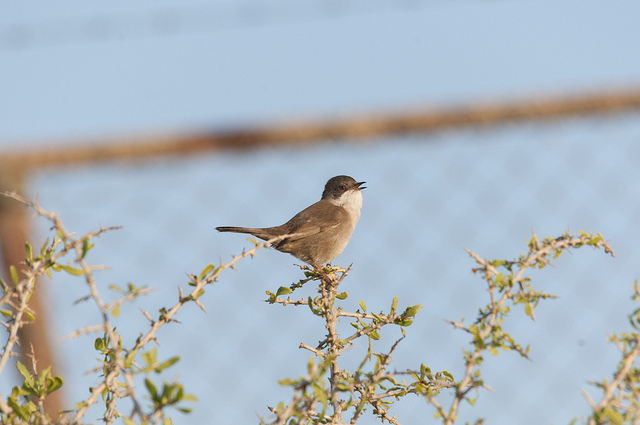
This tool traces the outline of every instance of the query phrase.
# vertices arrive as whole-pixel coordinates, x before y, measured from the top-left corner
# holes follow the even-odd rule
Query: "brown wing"
[[[278,227],[280,231],[296,235],[286,239],[276,245],[276,247],[300,240],[336,227],[346,219],[344,210],[334,205],[327,201],[319,201],[298,213],[286,223]]]

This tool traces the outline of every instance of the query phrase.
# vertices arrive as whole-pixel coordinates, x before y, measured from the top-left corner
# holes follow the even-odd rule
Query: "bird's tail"
[[[224,226],[222,227],[216,227],[216,231],[217,230],[221,232],[226,232],[243,233],[250,234],[258,238],[265,240],[271,239],[274,235],[266,229],[256,228],[235,227],[229,226]]]

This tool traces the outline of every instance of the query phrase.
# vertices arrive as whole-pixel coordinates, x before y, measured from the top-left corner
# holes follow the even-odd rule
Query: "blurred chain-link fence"
[[[250,245],[243,236],[214,232],[218,225],[267,226],[280,224],[319,198],[327,178],[343,173],[367,182],[362,216],[349,245],[335,263],[354,268],[343,285],[350,295],[345,308],[356,309],[359,298],[373,311],[387,309],[396,294],[401,305],[425,305],[393,357],[397,370],[424,363],[434,370],[448,370],[458,377],[463,369],[462,350],[468,343],[467,335],[455,330],[444,320],[472,319],[487,299],[481,280],[469,273],[473,264],[464,247],[486,258],[512,258],[525,251],[532,230],[541,236],[583,230],[601,232],[613,245],[615,259],[587,248],[560,258],[556,265],[533,275],[534,284],[560,296],[538,308],[535,323],[515,311],[507,329],[519,343],[532,345],[531,363],[508,353],[487,360],[484,377],[495,392],[482,391],[476,406],[463,406],[461,421],[483,416],[491,423],[565,423],[589,410],[579,389],[595,394],[587,382],[611,375],[619,356],[605,341],[608,332],[627,330],[632,282],[638,277],[638,212],[640,208],[640,122],[637,114],[509,126],[478,130],[454,130],[428,135],[408,135],[363,141],[343,141],[296,148],[271,148],[83,168],[47,169],[30,176],[27,193],[45,208],[59,212],[68,229],[82,233],[102,225],[122,225],[123,229],[100,237],[88,260],[111,267],[97,276],[105,294],[108,285],[133,283],[158,289],[136,305],[124,305],[117,326],[134,340],[148,324],[139,309],[153,311],[171,304],[186,281],[185,272],[196,273],[209,263],[219,264]],[[180,313],[180,322],[159,332],[161,359],[180,354],[183,359],[168,373],[179,373],[187,391],[200,397],[191,416],[176,413],[173,423],[257,423],[257,414],[268,415],[267,407],[291,396],[276,380],[303,374],[309,353],[297,348],[301,341],[313,346],[324,334],[323,324],[304,308],[267,305],[265,292],[300,279],[294,258],[269,249],[227,271],[202,299],[208,314],[192,307]],[[60,276],[42,284],[51,297],[47,304],[56,340],[83,326],[99,321],[97,309],[89,303],[74,303],[88,292],[79,278]],[[95,378],[83,373],[94,366],[93,334],[56,344],[69,401],[84,397]],[[393,410],[402,424],[431,423],[434,410],[419,398],[403,400]],[[386,350],[399,336],[399,329],[385,329],[378,350]],[[49,225],[39,221],[34,241],[43,241]],[[370,415],[362,423],[373,423]]]

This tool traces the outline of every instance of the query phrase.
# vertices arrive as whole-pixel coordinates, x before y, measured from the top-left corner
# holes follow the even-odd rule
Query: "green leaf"
[[[41,372],[41,373],[38,380],[38,384],[42,386],[43,385],[44,385],[47,380],[50,379],[51,375],[51,365]]]
[[[307,301],[308,301],[307,305],[308,305],[310,309],[313,313],[315,315],[320,315],[320,314],[315,308],[314,310],[313,301],[311,297],[312,296],[309,296]]]
[[[414,317],[417,313],[423,306],[421,305],[414,305],[416,306],[412,306],[408,307],[402,315],[404,317]]]
[[[115,317],[119,317],[120,311],[120,305],[116,305],[111,311],[112,316]]]
[[[84,271],[82,269],[74,268],[70,266],[64,265],[60,265],[61,268],[68,273],[72,275],[79,276],[84,275]]]
[[[326,391],[318,385],[313,385],[312,383],[313,391],[313,392],[315,396],[323,406],[326,406],[328,401],[328,397]]]
[[[276,296],[285,295],[290,293],[293,291],[288,287],[280,286],[277,291],[276,294]]]
[[[533,311],[532,306],[529,302],[525,303],[525,314],[533,319]]]
[[[94,348],[98,351],[102,351],[102,350],[104,347],[104,342],[102,338],[96,338],[96,339],[94,342]]]
[[[175,356],[164,362],[155,368],[154,370],[158,373],[167,368],[178,362],[180,360],[180,356]]]
[[[13,410],[22,420],[26,421],[30,418],[29,417],[28,411],[21,406],[16,403],[11,397],[7,401],[10,406]]]
[[[34,259],[33,258],[33,251],[32,246],[29,242],[25,242],[25,247],[27,255],[27,259],[30,260]]]
[[[269,291],[265,291],[269,298],[270,303],[271,302],[275,302],[276,298],[276,294],[273,293]]]
[[[49,394],[57,390],[63,386],[63,380],[60,376],[56,376],[47,380],[47,394]]]
[[[345,392],[350,390],[350,386],[344,382],[339,382],[336,384],[336,388],[341,391]]]
[[[90,240],[87,239],[83,240],[82,248],[82,252],[81,259],[84,259],[88,252],[88,251],[94,247],[94,245],[93,243],[89,243],[89,241]]]
[[[369,333],[370,338],[375,340],[379,340],[380,338],[379,334],[377,330],[375,330]]]
[[[46,251],[49,244],[49,238],[46,238],[46,239],[40,249],[41,256],[42,255],[44,255]]]
[[[39,396],[41,395],[34,384],[35,383],[28,384],[25,382],[20,389],[20,395],[35,396]]]
[[[628,317],[629,320],[634,329],[639,330],[640,330],[640,308],[638,308],[631,314]]]
[[[145,380],[145,385],[151,396],[152,400],[157,400],[158,394],[157,389],[155,385],[152,381],[147,378]]]
[[[199,400],[198,399],[194,394],[184,394],[183,398],[182,396],[182,401],[191,401],[195,402]]]
[[[390,311],[390,315],[394,315],[396,311],[398,300],[398,296],[397,296],[393,299]]]
[[[112,290],[113,291],[117,292],[124,295],[125,291],[117,285],[115,284],[110,284],[109,286],[108,284],[108,289]]]
[[[214,269],[214,265],[213,264],[209,264],[202,270],[199,276],[199,280],[202,281],[205,277],[207,275]]]
[[[15,285],[17,285],[19,282],[18,274],[16,269],[15,266],[11,265],[10,267],[10,271],[11,277]]]
[[[362,309],[363,313],[366,313],[366,307],[365,303],[361,300],[360,299],[359,304],[360,308]]]
[[[617,425],[621,425],[624,423],[624,419],[622,415],[615,409],[613,407],[607,406],[600,411],[597,416],[603,419],[608,418],[613,424]],[[605,423],[606,421],[601,422]]]
[[[125,358],[125,367],[127,368],[131,367],[132,364],[135,357],[137,353],[137,350],[135,350],[128,353]]]
[[[341,293],[336,295],[336,299],[337,298],[341,300],[343,300],[347,298],[348,297],[348,293],[347,292],[343,292]]]
[[[28,368],[24,365],[18,360],[16,363],[16,367],[18,368],[18,372],[23,376],[25,380],[29,380],[33,381],[33,378],[27,369]]]
[[[149,367],[157,362],[157,349],[154,347],[147,352],[142,352],[142,356],[145,362]]]
[[[441,373],[447,378],[447,380],[451,382],[455,382],[453,375],[450,372],[446,371],[442,371]]]
[[[12,312],[5,310],[0,310],[0,315],[1,313],[4,317],[8,317],[12,316]]]
[[[399,319],[401,318],[394,320],[394,324],[401,326],[410,326],[413,322],[413,320],[409,319]],[[405,336],[403,331],[403,337]]]
[[[587,245],[595,245],[603,239],[602,235],[598,234],[598,236],[591,239],[587,242]]]
[[[29,321],[33,322],[35,321],[35,317],[33,313],[30,309],[28,309],[24,311],[24,313],[27,317]]]

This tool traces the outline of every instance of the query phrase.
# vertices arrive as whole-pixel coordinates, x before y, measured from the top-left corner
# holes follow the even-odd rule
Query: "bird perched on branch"
[[[341,254],[347,245],[358,221],[363,199],[361,191],[365,182],[358,182],[349,176],[341,175],[329,179],[322,194],[321,200],[301,211],[283,225],[265,228],[227,227],[216,227],[218,231],[250,234],[266,241],[283,235],[283,240],[275,241],[272,246],[279,251],[291,254],[297,258],[317,268],[322,264],[329,263]]]

